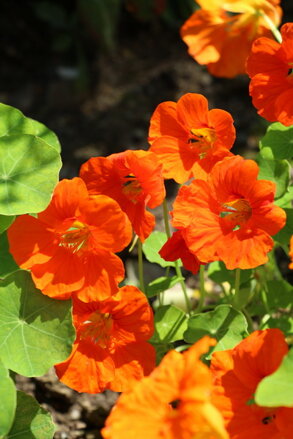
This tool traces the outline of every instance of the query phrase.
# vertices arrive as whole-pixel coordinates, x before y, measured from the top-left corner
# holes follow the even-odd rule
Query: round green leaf
[[[53,190],[58,181],[58,177],[61,166],[60,154],[52,147],[39,138],[28,134],[7,136],[0,137],[0,214],[7,215],[12,215],[28,213],[36,213],[45,209],[50,201]]]
[[[293,349],[291,349],[288,354],[284,357],[280,367],[272,374],[264,378],[259,384],[256,390],[255,396],[255,400],[258,405],[268,407],[293,407]]]
[[[217,340],[217,345],[213,348],[211,352],[219,351],[233,348],[237,344],[247,335],[247,321],[242,313],[234,309],[229,305],[219,305],[212,311],[191,316],[188,322],[188,328],[184,335],[184,340],[188,343],[194,343],[204,336],[207,335]]]
[[[166,344],[175,341],[183,339],[183,335],[187,327],[187,318],[186,314],[182,310],[178,308],[173,305],[165,305],[160,307],[156,310],[154,319],[155,325],[155,332],[151,340],[154,343],[162,343]]]
[[[52,439],[56,428],[52,421],[51,415],[39,405],[33,397],[22,392],[18,391],[17,394],[17,405],[14,423],[9,433],[6,437],[8,439],[12,439],[16,438],[21,439]]]
[[[293,157],[293,126],[287,127],[278,122],[277,122],[270,125],[264,137],[260,142],[260,148],[270,148],[272,154],[275,159],[289,159]]]
[[[174,267],[176,263],[172,262],[166,261],[158,254],[160,250],[167,240],[167,235],[162,232],[155,231],[146,239],[142,246],[143,252],[147,260],[152,263],[156,263],[163,267],[167,267],[169,266]],[[181,263],[180,261],[180,265],[182,265]]]
[[[35,288],[29,272],[23,271],[17,271],[0,282],[0,345],[1,359],[6,367],[20,374],[27,376],[40,376],[47,372],[54,364],[65,360],[70,354],[75,335],[71,319],[71,301],[58,301],[45,296]]]
[[[259,166],[259,174],[257,178],[271,181],[276,183],[276,192],[275,197],[278,198],[283,196],[286,192],[289,184],[290,178],[290,166],[288,160],[275,160],[273,156],[270,148],[262,148],[257,158]]]
[[[43,124],[32,119],[25,117],[22,112],[15,108],[1,103],[0,106],[0,137],[4,136],[20,134],[29,134],[37,136],[41,138],[48,144],[53,147],[60,153],[61,147],[59,141],[56,135]]]
[[[16,405],[16,389],[13,380],[9,377],[9,372],[3,365],[0,360],[0,437],[8,433],[13,423]]]

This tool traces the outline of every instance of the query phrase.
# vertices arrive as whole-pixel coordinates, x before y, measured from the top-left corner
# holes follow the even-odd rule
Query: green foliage
[[[255,396],[255,400],[258,405],[266,407],[293,407],[293,349],[291,349],[288,354],[284,357],[280,367],[272,374],[261,380],[256,390]]]
[[[188,328],[184,335],[184,340],[188,343],[194,343],[204,336],[207,335],[218,340],[216,346],[211,350],[210,355],[206,358],[210,358],[212,352],[224,350],[233,348],[237,344],[247,335],[247,321],[242,313],[234,309],[229,305],[219,305],[212,311],[191,316],[188,322]]]
[[[3,232],[11,225],[15,218],[15,216],[8,216],[0,215],[0,235]]]
[[[16,271],[19,270],[19,269],[18,265],[14,262],[14,260],[8,250],[8,241],[6,233],[5,232],[1,234],[0,235],[0,262],[1,260],[0,267],[0,280],[7,276],[7,275]]]
[[[165,277],[160,277],[154,280],[148,284],[146,290],[146,294],[148,297],[152,297],[157,295],[158,294],[167,290],[175,285],[183,279],[182,277],[175,276],[169,277],[163,276]]]
[[[280,314],[276,317],[272,317],[267,315],[264,317],[261,325],[261,329],[275,328],[279,328],[286,336],[292,336],[293,334],[293,318],[292,314],[284,313],[285,314]]]
[[[166,305],[159,307],[155,313],[155,332],[151,340],[152,342],[156,343],[160,343],[167,344],[179,340],[183,339],[183,335],[187,327],[187,318],[186,314],[182,310],[178,308],[173,305]]]
[[[282,197],[286,192],[289,184],[290,178],[290,166],[287,160],[275,160],[273,155],[271,149],[266,147],[261,150],[257,158],[258,163],[260,168],[258,178],[271,181],[276,184],[276,192],[275,197],[278,198]]]
[[[52,421],[50,414],[39,405],[33,397],[22,392],[18,391],[17,394],[17,404],[14,423],[9,433],[6,437],[6,439],[18,438],[25,439],[52,439],[55,431],[55,426]]]
[[[235,282],[236,270],[228,270],[225,265],[222,261],[216,261],[209,264],[208,269],[208,277],[216,283],[221,284],[227,281],[234,288]],[[246,270],[241,270],[240,279],[240,285],[245,283],[251,279],[252,275],[252,269]]]
[[[9,377],[9,372],[3,365],[0,360],[0,437],[8,433],[13,423],[16,406],[16,389],[13,380]]]
[[[277,200],[275,200],[275,204],[282,208],[289,208],[292,206],[293,194],[293,186],[289,186],[287,190],[282,197],[281,197]]]
[[[71,301],[58,301],[45,296],[40,291],[36,289],[31,279],[30,273],[23,271],[17,271],[0,282],[0,352],[1,360],[7,368],[26,376],[38,376],[47,372],[53,365],[66,359],[70,354],[75,335],[71,320]]]
[[[163,267],[167,267],[169,266],[174,267],[176,263],[165,261],[158,253],[167,240],[167,235],[162,232],[155,231],[146,239],[142,246],[143,252],[147,260],[152,263],[156,263]]]
[[[289,283],[282,279],[283,280],[271,280],[266,282],[267,288],[267,302],[270,309],[275,310],[279,308],[286,309],[289,311],[293,308],[293,286],[289,284]]]
[[[293,209],[291,208],[287,208],[289,209],[284,209],[287,217],[285,226],[274,236],[274,240],[286,246],[288,246],[290,241],[290,238],[293,234]]]
[[[265,135],[260,142],[260,147],[262,151],[264,151],[264,157],[268,154],[277,160],[288,159],[293,158],[293,126],[286,127],[277,121],[269,126]],[[269,152],[264,150],[266,149],[267,148],[271,151]]]

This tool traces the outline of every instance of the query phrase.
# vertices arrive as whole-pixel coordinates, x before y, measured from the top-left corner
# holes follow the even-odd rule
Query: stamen
[[[77,220],[76,220],[72,225],[65,233],[61,234],[60,239],[59,246],[65,247],[69,249],[74,253],[79,251],[86,246],[87,241],[90,233],[88,227],[88,226]]]
[[[108,313],[103,314],[97,311],[95,311],[82,323],[78,330],[79,334],[82,339],[88,339],[95,344],[99,345],[101,348],[113,350],[115,346],[115,339],[111,336],[113,325],[113,321],[111,315]]]

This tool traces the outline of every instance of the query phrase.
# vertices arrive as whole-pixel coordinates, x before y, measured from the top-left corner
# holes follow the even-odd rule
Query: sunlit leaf
[[[158,252],[167,241],[167,235],[162,232],[155,231],[146,239],[142,246],[144,255],[148,261],[152,263],[156,263],[163,267],[167,267],[170,266],[174,267],[175,266],[174,262],[170,262],[166,261],[160,256]]]
[[[276,159],[288,159],[293,158],[293,126],[287,127],[278,122],[277,122],[270,125],[265,135],[260,142],[260,149],[267,148],[271,149],[272,156]]]
[[[16,389],[13,380],[9,377],[9,373],[0,360],[0,437],[8,433],[13,423],[16,406]]]
[[[163,276],[165,277],[160,277],[156,279],[148,284],[146,290],[146,294],[148,297],[152,297],[158,294],[167,290],[175,285],[182,280],[184,279],[176,276],[168,277]]]
[[[172,342],[183,339],[183,335],[187,327],[187,318],[186,314],[182,310],[178,308],[173,305],[165,305],[158,308],[155,313],[155,332],[151,340],[153,342],[158,343],[162,343],[166,344]]]

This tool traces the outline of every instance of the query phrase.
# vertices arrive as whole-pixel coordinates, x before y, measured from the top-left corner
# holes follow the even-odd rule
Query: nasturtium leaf
[[[293,234],[293,209],[291,208],[287,208],[289,209],[284,209],[286,214],[286,223],[284,227],[275,235],[273,237],[274,240],[284,245],[290,246],[289,245],[290,239]]]
[[[273,156],[270,148],[263,148],[258,155],[257,159],[259,166],[259,171],[258,178],[271,181],[276,183],[276,189],[275,198],[279,198],[283,196],[287,190],[289,184],[290,178],[290,166],[288,160],[275,160]]]
[[[0,437],[8,433],[13,423],[16,406],[16,390],[15,385],[13,381],[9,376],[9,372],[0,361]]]
[[[266,282],[267,287],[267,291],[266,295],[269,308],[273,310],[277,310],[278,308],[289,309],[293,308],[293,286],[284,280],[271,280]]]
[[[257,387],[255,395],[255,400],[258,405],[266,407],[293,407],[293,350],[292,348],[283,359],[281,364],[277,370],[272,374],[262,379]]]
[[[0,138],[0,214],[7,215],[14,215],[28,213],[36,213],[45,209],[49,203],[52,195],[53,190],[58,181],[58,177],[61,166],[60,154],[52,147],[39,138],[32,135],[24,134],[22,135],[4,136]]]
[[[293,158],[293,126],[287,127],[278,122],[277,122],[270,125],[265,135],[260,142],[260,148],[271,148],[272,156],[276,159],[288,159]]]
[[[247,322],[244,316],[241,312],[234,309],[229,305],[219,305],[212,311],[204,313],[196,314],[190,317],[188,321],[188,327],[184,335],[184,340],[188,343],[194,343],[204,336],[207,335],[217,340],[217,345],[211,350],[210,354],[215,351],[219,351],[233,348],[237,344],[247,335]]]
[[[287,190],[282,197],[277,200],[275,200],[275,204],[283,208],[289,208],[292,206],[293,194],[293,186],[289,186]]]
[[[42,294],[34,285],[29,272],[21,270],[8,276],[0,282],[0,345],[1,359],[6,367],[20,374],[27,376],[40,376],[47,372],[53,365],[66,359],[70,354],[75,335],[71,319],[71,302],[54,300]]]
[[[0,279],[2,279],[8,275],[20,269],[18,266],[15,262],[9,251],[8,241],[6,232],[0,234]]]
[[[157,343],[161,343],[165,344],[179,340],[183,339],[183,335],[187,327],[187,318],[186,314],[182,310],[178,308],[173,305],[165,305],[160,307],[156,310],[154,319],[155,323],[155,332],[151,340],[152,342]]]
[[[143,252],[147,260],[152,263],[156,263],[163,267],[167,267],[169,266],[173,267],[175,266],[174,262],[169,262],[164,260],[158,253],[167,240],[167,235],[162,232],[155,231],[146,239],[142,246]],[[179,265],[182,266],[181,262],[179,259]]]
[[[288,315],[288,313],[283,313],[285,314],[278,315],[278,317],[270,317],[267,315],[264,317],[263,322],[261,325],[261,329],[276,328],[280,329],[285,335],[286,336],[292,336],[293,334],[293,315]]]
[[[152,297],[158,294],[167,290],[175,285],[183,279],[182,277],[175,276],[169,277],[163,276],[165,277],[160,277],[156,279],[148,284],[146,290],[146,294],[148,297]]]
[[[5,439],[12,439],[16,438],[23,439],[52,439],[56,428],[49,413],[39,405],[37,401],[33,397],[22,392],[18,391],[17,394],[17,404],[14,422],[11,429]]]
[[[228,270],[225,265],[222,261],[216,261],[209,264],[208,269],[208,277],[216,283],[220,284],[224,282],[228,282],[234,288],[235,282],[236,270]],[[246,270],[241,270],[240,275],[240,285],[249,281],[252,276],[252,272],[251,268]]]
[[[8,216],[0,215],[0,234],[6,230],[13,222],[15,218],[15,216]]]
[[[48,129],[46,126],[39,122],[27,117],[25,117],[21,111],[11,106],[0,103],[0,137],[21,134],[29,134],[40,137],[43,140],[48,144],[53,147],[54,147],[59,153],[61,149],[59,141],[55,133]]]

